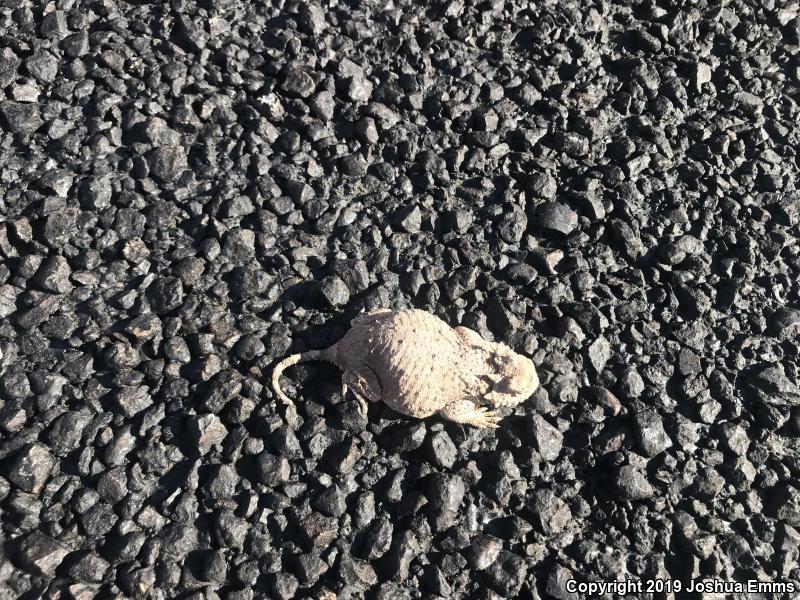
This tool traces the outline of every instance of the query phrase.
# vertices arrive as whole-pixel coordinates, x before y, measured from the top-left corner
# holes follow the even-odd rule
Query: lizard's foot
[[[357,400],[359,405],[359,411],[362,416],[366,417],[368,413],[368,404],[366,400],[361,395],[355,394]]]
[[[366,416],[368,412],[368,405],[367,401],[356,389],[352,389],[353,394],[357,401],[358,401],[359,411],[363,416]],[[345,398],[348,390],[348,385],[343,380],[341,388],[341,395],[343,400]]]
[[[497,428],[499,425],[500,417],[493,411],[484,407],[479,407],[467,423],[471,425],[482,428]]]
[[[479,406],[473,402],[468,400],[461,400],[450,403],[440,410],[439,413],[443,418],[459,423],[466,424],[482,428],[497,428],[500,418],[495,412],[485,407]]]
[[[367,401],[376,402],[382,400],[382,392],[380,383],[372,370],[363,365],[361,372],[345,371],[343,375],[343,385],[349,389],[366,405]]]

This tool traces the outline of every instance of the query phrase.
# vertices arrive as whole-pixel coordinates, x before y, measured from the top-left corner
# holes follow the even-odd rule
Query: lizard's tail
[[[280,377],[284,370],[289,367],[302,362],[323,360],[330,361],[330,349],[326,350],[314,350],[288,356],[277,364],[273,371],[271,381],[273,389],[277,396],[287,405],[293,405],[293,401],[282,390],[280,386]]]

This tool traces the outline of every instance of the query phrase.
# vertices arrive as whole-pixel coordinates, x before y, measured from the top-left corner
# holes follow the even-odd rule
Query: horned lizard
[[[359,401],[362,411],[366,412],[367,401],[382,401],[398,412],[418,418],[428,417],[436,413],[448,420],[478,427],[497,427],[500,418],[485,405],[492,407],[514,406],[524,401],[537,389],[539,382],[533,362],[503,344],[485,341],[477,332],[462,326],[452,328],[434,315],[422,310],[398,310],[381,309],[355,317],[351,322],[351,328],[339,342],[324,350],[315,350],[289,356],[276,365],[272,375],[272,386],[278,397],[288,405],[294,403],[280,388],[280,376],[287,367],[304,361],[321,360],[334,363],[343,370],[343,394],[349,387]]]

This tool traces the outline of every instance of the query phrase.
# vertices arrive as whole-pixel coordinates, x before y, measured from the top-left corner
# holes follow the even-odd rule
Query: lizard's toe
[[[476,412],[475,416],[471,422],[474,426],[484,428],[495,428],[499,427],[500,418],[495,412],[484,407],[480,407]]]

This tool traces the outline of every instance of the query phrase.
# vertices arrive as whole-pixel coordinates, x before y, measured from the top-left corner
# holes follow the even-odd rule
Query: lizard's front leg
[[[448,404],[439,410],[439,414],[444,418],[454,422],[471,425],[484,428],[494,428],[498,427],[499,416],[498,418],[494,412],[484,407],[479,406],[470,400],[458,400]]]

